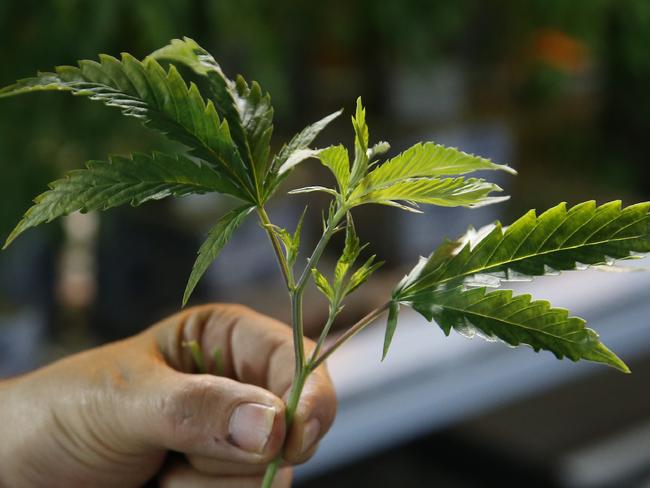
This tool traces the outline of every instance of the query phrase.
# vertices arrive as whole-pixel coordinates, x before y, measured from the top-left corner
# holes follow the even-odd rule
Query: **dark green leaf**
[[[485,288],[476,288],[465,291],[461,286],[448,289],[435,290],[419,294],[417,298],[410,302],[413,308],[430,320],[435,320],[447,336],[452,328],[467,336],[478,334],[490,339],[498,338],[513,346],[528,344],[536,351],[545,350],[553,352],[558,359],[566,357],[574,361],[582,359],[599,362],[612,366],[624,372],[629,372],[627,366],[601,343],[596,332],[586,327],[583,319],[576,317],[570,317],[566,309],[552,308],[549,302],[541,300],[533,301],[530,295],[513,296],[512,290],[498,290],[487,294]]]
[[[125,204],[138,205],[150,200],[158,200],[166,197],[211,192],[219,192],[240,195],[228,179],[204,164],[199,164],[183,156],[172,156],[154,152],[151,156],[137,153],[130,158],[114,156],[107,162],[101,161],[91,161],[87,163],[87,168],[70,172],[63,178],[52,183],[49,190],[36,198],[35,203],[7,239],[5,247],[9,245],[16,237],[26,230],[76,211],[104,210]]]
[[[466,282],[492,280],[497,286],[501,280],[517,279],[523,276],[533,276],[565,270],[581,269],[589,265],[608,263],[630,257],[637,253],[650,252],[650,203],[646,202],[622,208],[619,200],[596,207],[595,201],[587,201],[568,210],[564,203],[550,209],[538,217],[532,209],[504,231],[498,221],[490,233],[474,242],[470,235],[464,242],[445,244],[445,249],[440,252],[436,251],[425,263],[413,271],[402,285],[400,295],[405,296],[462,278]],[[448,252],[455,247],[461,251]]]
[[[254,208],[248,205],[237,208],[224,215],[213,228],[209,231],[208,236],[200,248],[186,287],[183,297],[183,306],[185,306],[198,282],[208,268],[217,257],[232,235]]]
[[[397,326],[397,322],[399,311],[399,302],[391,301],[389,306],[389,310],[385,334],[382,357],[382,362],[386,357],[390,346]]]
[[[55,73],[40,73],[35,77],[22,80],[0,91],[0,98],[36,91],[51,90],[68,91],[75,95],[85,96],[121,110],[123,114],[141,120],[145,125],[161,131],[169,137],[186,145],[198,156],[216,167],[232,181],[242,199],[255,201],[255,191],[250,172],[245,166],[233,141],[228,123],[220,120],[212,101],[205,103],[194,83],[188,86],[173,65],[166,73],[154,58],[147,58],[142,63],[128,54],[123,54],[121,60],[105,55],[100,56],[100,63],[93,61],[79,61],[79,68],[68,66],[57,67]]]
[[[256,184],[261,185],[266,176],[271,135],[273,130],[273,110],[268,92],[263,93],[258,83],[254,82],[250,85],[240,76],[234,82],[225,76],[220,66],[210,54],[193,40],[186,37],[181,40],[175,39],[168,45],[152,53],[152,57],[186,65],[196,73],[207,78],[214,103],[221,116],[227,120],[230,127],[232,136],[247,167],[254,177]]]

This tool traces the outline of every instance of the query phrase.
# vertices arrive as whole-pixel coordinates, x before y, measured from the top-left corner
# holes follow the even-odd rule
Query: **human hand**
[[[283,457],[289,465],[304,462],[315,452],[318,441],[330,427],[335,415],[336,401],[332,384],[324,367],[317,369],[307,380],[291,429],[286,432],[282,397],[286,397],[293,375],[293,348],[291,330],[281,323],[240,306],[228,305],[208,305],[187,310],[164,320],[134,337],[72,356],[29,374],[0,384],[0,414],[2,421],[2,441],[0,445],[0,487],[140,486],[159,472],[169,450],[185,454],[186,462],[160,475],[160,485],[170,488],[178,486],[216,486],[239,488],[259,486],[266,464],[284,447]],[[182,342],[196,340],[201,346],[209,369],[212,350],[220,348],[224,376],[195,374],[192,358]],[[291,478],[290,468],[281,469],[273,486],[289,486]],[[306,350],[313,348],[313,343],[305,341]]]

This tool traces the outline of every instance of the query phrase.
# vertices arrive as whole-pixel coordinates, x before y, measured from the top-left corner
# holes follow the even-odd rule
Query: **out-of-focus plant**
[[[628,373],[628,367],[599,341],[598,335],[586,326],[585,321],[530,295],[516,295],[501,286],[510,281],[608,263],[650,251],[650,202],[623,207],[619,200],[598,206],[591,200],[569,208],[562,203],[538,215],[532,209],[507,228],[498,223],[441,245],[429,257],[421,259],[388,296],[384,305],[371,311],[328,346],[325,341],[348,296],[365,283],[381,264],[373,256],[358,265],[363,247],[352,220],[352,211],[361,205],[378,204],[418,213],[420,204],[474,208],[508,199],[490,195],[502,188],[481,178],[465,176],[476,171],[493,170],[515,173],[510,167],[431,142],[419,143],[388,160],[380,161],[390,147],[385,141],[371,145],[365,110],[359,98],[352,121],[355,147],[349,152],[342,144],[319,149],[311,147],[317,135],[342,112],[336,112],[303,129],[272,155],[273,110],[270,97],[256,82],[228,78],[213,57],[190,38],[172,42],[141,61],[126,53],[119,59],[102,54],[97,61],[80,61],[77,66],[60,66],[53,72],[43,72],[0,90],[0,98],[40,91],[59,90],[102,103],[188,147],[184,153],[152,152],[109,157],[107,161],[92,161],[51,184],[48,191],[40,195],[8,238],[5,247],[26,230],[76,211],[106,210],[123,204],[139,205],[148,201],[191,194],[219,193],[231,196],[239,204],[216,223],[201,247],[182,298],[185,305],[198,281],[243,221],[255,214],[271,242],[290,299],[295,355],[295,374],[287,405],[287,425],[291,424],[307,376],[351,337],[387,311],[388,316],[383,352],[385,358],[395,332],[400,308],[408,305],[448,333],[453,329],[465,335],[479,335],[515,346],[522,344],[551,352],[558,358],[598,361]],[[316,159],[332,172],[336,185],[321,184],[292,190],[289,194],[323,192],[331,197],[329,209],[322,217],[322,234],[304,264],[298,265],[304,212],[293,232],[272,224],[265,206],[294,168],[309,159]],[[303,293],[311,281],[329,301],[329,315],[313,351],[305,351],[303,339]],[[345,243],[329,279],[320,266],[320,259],[332,236],[345,231]],[[206,361],[196,343],[191,350],[200,369],[220,369],[218,354]],[[203,93],[195,82],[187,83],[178,71],[182,65],[207,89]],[[280,458],[269,465],[263,486],[271,486]]]

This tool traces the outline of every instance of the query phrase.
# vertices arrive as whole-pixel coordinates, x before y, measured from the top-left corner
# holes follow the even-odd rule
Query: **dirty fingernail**
[[[245,403],[238,406],[234,411],[230,419],[229,426],[229,438],[232,443],[243,450],[255,453],[262,453],[269,439],[274,423],[277,411],[274,407],[256,403]]]

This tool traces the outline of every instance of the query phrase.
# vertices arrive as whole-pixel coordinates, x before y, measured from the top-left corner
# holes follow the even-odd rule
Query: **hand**
[[[211,305],[190,309],[166,319],[134,337],[75,355],[22,377],[0,383],[0,416],[2,428],[0,447],[0,486],[20,487],[121,486],[140,486],[160,472],[168,450],[184,453],[186,461],[160,476],[161,486],[208,486],[239,487],[259,486],[266,464],[284,447],[283,457],[289,465],[304,462],[315,452],[318,441],[329,428],[335,416],[336,402],[333,386],[325,369],[320,367],[308,379],[291,429],[286,433],[282,396],[286,398],[292,380],[294,359],[291,330],[285,325],[243,307],[230,305]],[[214,367],[210,359],[215,348],[219,348],[224,376],[195,374],[192,358],[182,342],[196,340],[201,346],[208,368]],[[278,473],[276,486],[289,486],[291,477],[289,467]],[[305,341],[306,351],[313,348],[312,341]]]

